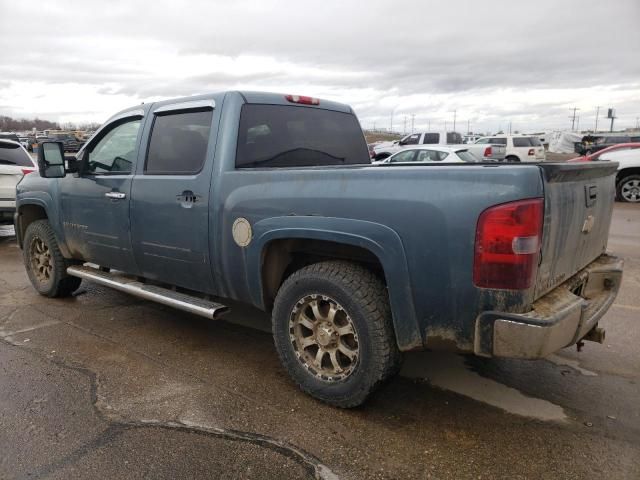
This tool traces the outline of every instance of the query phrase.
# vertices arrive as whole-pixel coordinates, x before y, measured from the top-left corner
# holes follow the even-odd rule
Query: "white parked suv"
[[[374,155],[373,159],[377,161],[381,160],[409,146],[422,145],[441,145],[462,144],[462,136],[456,132],[427,132],[423,133],[416,133],[407,135],[398,141],[380,143],[374,146]]]
[[[13,215],[15,211],[15,207],[16,185],[26,174],[34,172],[37,168],[31,157],[21,144],[16,141],[0,139],[0,222],[13,221]]]
[[[497,134],[493,136],[480,138],[474,143],[479,144],[500,144],[506,146],[506,152],[505,161],[516,162],[537,162],[544,161],[546,157],[544,147],[537,136]]]
[[[619,163],[618,172],[616,178],[616,191],[618,200],[633,203],[640,203],[640,148],[629,149],[606,152],[599,157],[599,160],[605,160],[614,161]]]

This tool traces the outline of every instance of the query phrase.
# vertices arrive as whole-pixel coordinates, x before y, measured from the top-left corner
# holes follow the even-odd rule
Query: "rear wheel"
[[[381,281],[371,272],[356,264],[340,261],[327,261],[305,267],[291,275],[282,285],[275,300],[273,314],[273,331],[275,344],[282,362],[291,377],[303,391],[331,405],[346,408],[358,406],[382,383],[398,371],[401,361],[401,355],[397,347],[392,324],[386,289]]]
[[[26,230],[23,249],[23,258],[29,279],[34,287],[40,294],[50,297],[62,297],[71,295],[80,285],[82,279],[67,275],[66,270],[71,263],[63,257],[58,246],[53,230],[47,220],[37,220],[30,224]]]
[[[510,155],[505,158],[505,160],[508,162],[520,162],[520,161],[519,157],[512,155]]]
[[[622,202],[636,203],[640,203],[640,175],[630,175],[623,178],[618,182],[617,187],[617,191],[618,197]]]

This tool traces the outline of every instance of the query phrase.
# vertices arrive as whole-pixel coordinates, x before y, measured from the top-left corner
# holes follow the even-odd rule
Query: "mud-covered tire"
[[[282,363],[294,381],[303,391],[324,402],[338,407],[347,408],[358,406],[386,380],[398,372],[402,357],[396,343],[387,291],[382,281],[373,273],[360,265],[344,261],[326,261],[307,266],[297,271],[287,278],[279,290],[274,303],[272,322],[274,341]],[[347,377],[338,379],[324,378],[310,365],[306,364],[294,339],[293,323],[302,301],[309,298],[317,298],[321,301],[334,301],[342,308],[341,312],[353,325],[357,334],[357,356]]]
[[[38,220],[31,223],[26,229],[23,246],[23,259],[28,276],[34,288],[42,295],[49,297],[63,297],[71,295],[81,284],[81,278],[69,276],[66,272],[67,267],[73,263],[62,256],[52,228],[47,220]]]

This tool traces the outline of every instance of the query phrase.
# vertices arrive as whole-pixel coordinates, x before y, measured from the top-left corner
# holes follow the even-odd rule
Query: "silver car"
[[[418,145],[412,148],[406,148],[380,161],[372,163],[379,165],[396,164],[417,164],[434,163],[468,163],[482,161],[466,149],[464,145],[455,146]]]
[[[23,176],[36,171],[37,167],[29,154],[20,143],[10,140],[0,139],[0,222],[13,221],[13,215],[15,211],[15,204],[16,186]]]

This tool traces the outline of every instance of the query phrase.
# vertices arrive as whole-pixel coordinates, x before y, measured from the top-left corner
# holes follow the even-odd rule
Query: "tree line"
[[[7,116],[0,116],[0,131],[7,132],[7,131],[12,132],[31,131],[34,127],[37,131],[48,130],[95,130],[101,125],[95,122],[78,124],[69,122],[61,123],[36,118],[32,119],[17,119]]]

